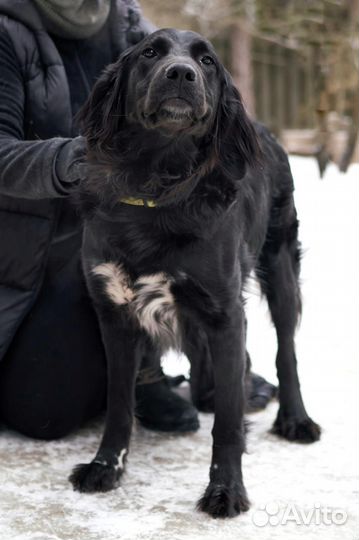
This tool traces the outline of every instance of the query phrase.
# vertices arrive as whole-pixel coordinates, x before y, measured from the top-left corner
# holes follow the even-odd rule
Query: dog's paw
[[[230,486],[211,482],[208,486],[204,494],[197,504],[197,509],[207,513],[215,518],[235,517],[237,515],[248,510],[250,505],[244,487],[238,484],[234,484]]]
[[[114,466],[106,465],[96,462],[92,462],[88,464],[80,464],[74,467],[69,479],[73,486],[74,490],[87,493],[98,492],[106,492],[116,488],[119,484],[119,480],[123,470]]]
[[[308,417],[301,419],[290,417],[286,418],[279,414],[278,415],[276,420],[271,431],[271,432],[292,442],[307,443],[312,443],[318,441],[321,435],[321,429],[319,425],[315,423],[312,419]]]

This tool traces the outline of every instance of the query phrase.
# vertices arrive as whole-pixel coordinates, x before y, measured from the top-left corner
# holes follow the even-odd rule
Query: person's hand
[[[65,187],[65,186],[69,188],[78,184],[84,174],[84,170],[86,154],[86,141],[84,137],[79,136],[64,144],[57,156],[54,169],[58,181]]]

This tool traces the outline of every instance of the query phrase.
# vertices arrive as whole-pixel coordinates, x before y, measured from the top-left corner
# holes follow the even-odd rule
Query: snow
[[[67,479],[73,464],[90,460],[96,451],[102,427],[99,421],[62,440],[50,443],[29,440],[9,431],[2,431],[0,438],[0,540],[214,540],[285,539],[290,538],[354,540],[358,535],[358,364],[357,360],[359,319],[358,301],[359,251],[359,165],[351,166],[347,174],[339,174],[335,166],[330,166],[324,179],[319,179],[315,162],[307,158],[291,157],[291,164],[296,186],[296,203],[301,224],[300,233],[304,251],[302,267],[303,317],[297,336],[297,353],[303,393],[308,412],[323,428],[322,440],[314,445],[302,446],[279,440],[268,432],[276,414],[278,404],[272,403],[267,410],[250,416],[251,424],[247,453],[244,458],[244,477],[252,504],[250,512],[235,519],[216,521],[195,511],[195,503],[206,485],[210,458],[212,415],[201,414],[201,429],[196,434],[180,436],[153,433],[136,426],[126,473],[119,489],[108,494],[83,495],[72,491]],[[248,347],[255,371],[276,382],[274,363],[276,348],[274,331],[270,323],[266,304],[261,300],[254,282],[250,284],[253,293],[248,300]],[[173,374],[187,371],[186,359],[179,359],[170,354],[165,361],[166,370]],[[339,512],[329,521],[323,515],[327,509]],[[340,512],[345,513],[345,523],[340,525]]]

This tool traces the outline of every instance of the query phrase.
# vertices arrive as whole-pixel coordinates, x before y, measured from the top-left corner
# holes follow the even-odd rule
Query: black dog
[[[213,451],[209,485],[197,506],[213,516],[233,516],[248,509],[249,504],[242,479],[241,456],[245,446],[243,420],[246,353],[242,290],[250,271],[254,269],[266,294],[278,337],[279,412],[274,425],[274,432],[292,441],[311,442],[319,439],[320,429],[309,417],[303,405],[298,379],[293,338],[300,308],[299,274],[300,252],[297,237],[298,224],[293,199],[293,182],[286,154],[263,127],[253,125],[246,114],[239,94],[210,44],[196,33],[173,30],[160,30],[151,35],[109,67],[97,83],[82,114],[84,132],[88,140],[89,174],[81,187],[81,202],[85,217],[83,264],[88,285],[99,319],[108,362],[108,404],[105,432],[98,452],[92,463],[75,467],[71,480],[76,489],[86,492],[111,490],[117,486],[129,447],[134,401],[134,382],[142,356],[172,346],[185,350],[190,360],[210,354],[215,380]]]

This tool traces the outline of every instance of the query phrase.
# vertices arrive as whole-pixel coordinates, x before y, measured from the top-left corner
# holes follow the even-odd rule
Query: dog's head
[[[196,32],[164,29],[155,32],[120,56],[118,61],[108,67],[97,82],[81,114],[82,127],[92,154],[98,157],[119,154],[124,147],[123,140],[119,135],[140,130],[152,142],[165,139],[175,141],[192,140],[201,148],[202,162],[206,166],[196,166],[202,176],[217,166],[228,176],[242,176],[245,164],[255,164],[260,153],[254,128],[245,111],[241,97],[230,76],[219,60],[211,44]]]
[[[220,94],[220,79],[217,75],[218,60],[210,44],[191,32],[184,32],[172,30],[161,30],[150,36],[137,48],[134,65],[129,74],[128,91],[125,108],[130,121],[139,122],[149,129],[156,129],[171,135],[182,132],[199,136],[205,134],[208,129],[213,122]]]
[[[91,143],[109,144],[118,131],[132,123],[137,123],[150,130],[157,130],[171,137],[184,133],[200,137],[210,132],[218,145],[225,138],[238,145],[238,150],[248,162],[252,162],[258,154],[258,147],[254,131],[244,109],[240,94],[233,84],[232,79],[219,60],[211,44],[196,32],[163,29],[155,32],[127,51],[113,64],[107,68],[96,84],[90,97],[81,114],[84,131]]]

